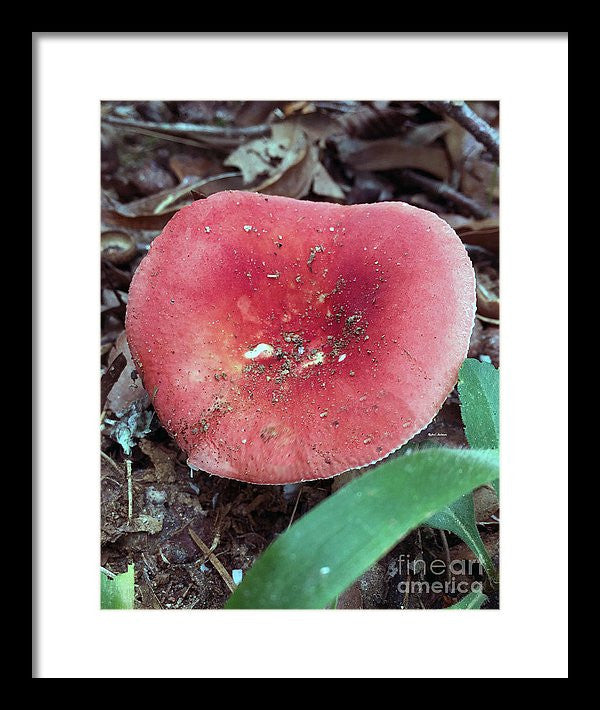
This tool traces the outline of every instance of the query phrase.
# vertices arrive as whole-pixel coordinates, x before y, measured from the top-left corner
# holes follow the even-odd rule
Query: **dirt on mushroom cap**
[[[434,214],[402,203],[345,206],[239,192],[222,192],[183,208],[167,225],[136,272],[130,290],[127,318],[128,341],[147,390],[155,393],[154,406],[164,426],[188,454],[190,465],[210,473],[257,483],[283,483],[326,477],[379,460],[399,447],[430,422],[453,387],[468,345],[475,309],[475,279],[467,253],[452,229]]]

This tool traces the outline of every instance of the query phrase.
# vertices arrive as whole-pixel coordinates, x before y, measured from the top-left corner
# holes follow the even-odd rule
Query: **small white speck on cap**
[[[252,230],[252,226],[250,225],[244,225],[243,229],[245,230],[243,231],[250,232]]]
[[[211,230],[209,226],[205,226],[205,232],[210,234]]]
[[[320,568],[320,574],[322,575],[326,575],[330,573],[330,571],[331,571],[329,566],[324,566]]]
[[[338,359],[338,362],[342,362],[346,359],[347,355],[348,354],[341,354]]]
[[[241,442],[242,444],[246,444],[247,443],[247,439],[242,439]]]

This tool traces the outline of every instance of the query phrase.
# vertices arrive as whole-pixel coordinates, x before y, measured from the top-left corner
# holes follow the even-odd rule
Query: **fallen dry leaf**
[[[341,161],[358,170],[388,170],[402,168],[416,168],[429,173],[444,181],[449,180],[450,170],[446,154],[443,148],[421,145],[414,145],[398,138],[387,138],[371,141],[348,138],[343,138],[337,141],[338,152]]]
[[[500,316],[500,300],[498,292],[498,275],[488,268],[481,268],[475,265],[477,288],[477,313],[481,316],[495,320],[499,320]]]
[[[236,167],[241,171],[245,184],[250,184],[259,178],[273,179],[298,163],[305,157],[308,145],[306,135],[296,123],[291,121],[275,124],[272,128],[272,134],[268,137],[263,137],[246,143],[235,150],[225,159],[224,165]]]
[[[343,201],[345,198],[345,194],[341,188],[333,179],[322,164],[319,162],[315,168],[313,176],[312,190],[314,193],[327,198],[332,201]]]
[[[215,159],[205,156],[193,156],[184,153],[172,155],[169,159],[169,167],[181,182],[187,177],[193,176],[197,178],[201,178],[212,174],[216,174],[223,172],[220,165]]]
[[[125,227],[131,229],[160,230],[178,210],[192,202],[191,197],[195,194],[201,194],[207,196],[216,192],[229,189],[241,189],[243,185],[242,175],[232,172],[202,178],[197,178],[193,176],[186,176],[177,187],[128,203],[119,203],[103,192],[102,209],[102,222],[108,225]]]
[[[296,124],[303,129],[310,141],[317,142],[321,147],[330,136],[342,133],[343,129],[337,117],[330,114],[319,111],[298,116],[293,119]]]
[[[367,104],[356,102],[347,102],[347,108],[339,119],[345,133],[356,138],[371,140],[398,135],[405,132],[411,121],[418,111],[415,106],[409,106],[407,102],[400,106],[390,107],[388,101],[378,101]]]
[[[267,194],[284,196],[299,199],[307,195],[310,191],[315,172],[320,164],[318,156],[319,152],[317,146],[311,145],[306,151],[301,159],[281,172],[274,175],[256,187],[255,191]]]
[[[148,477],[142,480],[150,480],[159,483],[171,483],[177,480],[177,475],[172,451],[149,439],[141,439],[139,442],[139,447],[145,455],[149,457],[153,465],[155,471]]]
[[[130,533],[133,532],[145,532],[154,535],[160,532],[163,526],[163,522],[162,518],[155,517],[148,514],[142,514],[131,520],[131,522],[124,528],[124,532]]]
[[[314,113],[274,125],[271,138],[262,138],[243,145],[235,151],[226,159],[225,164],[237,167],[241,170],[246,183],[254,183],[253,190],[267,194],[285,196],[299,199],[307,195],[312,190],[317,194],[335,201],[342,201],[345,197],[344,193],[320,162],[318,142],[325,139],[332,127],[330,122],[326,128],[323,122],[319,125],[312,117],[319,121],[319,114]],[[263,179],[256,184],[258,178]]]
[[[429,145],[449,131],[451,125],[446,121],[437,121],[433,122],[417,125],[406,133],[403,138],[405,142],[414,145]]]
[[[392,200],[394,193],[394,184],[379,174],[369,171],[356,171],[353,186],[347,198],[348,204],[360,204]]]
[[[124,353],[119,353],[108,368],[106,372],[102,375],[101,382],[101,408],[103,408],[108,394],[120,376],[127,363]]]
[[[499,508],[499,500],[497,494],[491,486],[483,486],[474,490],[473,495],[475,515],[476,520],[480,522],[489,520],[490,516],[496,513]]]
[[[121,355],[125,356],[126,364],[119,377],[114,383],[108,394],[106,401],[108,408],[118,416],[122,416],[134,402],[145,399],[149,401],[148,395],[143,387],[141,380],[137,375],[135,366],[127,343],[125,330],[117,339],[108,359],[109,368],[116,359]]]
[[[462,172],[461,190],[466,194],[484,204],[490,204],[498,201],[499,195],[499,191],[498,166],[494,163],[483,160],[473,160],[468,162],[466,169]]]
[[[135,240],[132,235],[124,231],[111,230],[101,231],[101,252],[102,258],[115,265],[122,265],[128,263],[136,255],[137,249]]]
[[[235,121],[236,125],[243,127],[251,126],[259,124],[267,123],[273,112],[277,108],[284,102],[276,101],[243,101],[240,105],[235,115]]]
[[[296,114],[309,113],[315,111],[315,106],[312,102],[306,101],[294,101],[290,102],[286,102],[283,107],[283,112],[286,117],[292,116]]]
[[[472,220],[455,226],[455,230],[464,243],[482,247],[497,255],[499,252],[499,221],[496,217],[482,220]]]

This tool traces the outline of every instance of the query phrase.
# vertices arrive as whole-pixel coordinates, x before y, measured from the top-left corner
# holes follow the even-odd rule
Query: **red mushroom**
[[[475,279],[468,255],[452,228],[434,214],[400,202],[347,206],[241,192],[220,192],[178,211],[156,240],[131,281],[126,327],[132,355],[164,426],[187,453],[190,466],[225,477],[262,484],[280,484],[328,477],[382,460],[429,424],[454,386],[469,343],[475,312]]]

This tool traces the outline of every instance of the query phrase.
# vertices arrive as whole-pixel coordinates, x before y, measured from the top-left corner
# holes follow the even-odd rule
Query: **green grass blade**
[[[485,547],[476,524],[472,492],[459,499],[449,506],[444,507],[428,519],[425,524],[432,527],[450,531],[459,537],[473,550],[492,582],[496,583],[498,579],[497,571]]]
[[[480,609],[483,604],[487,601],[488,597],[480,591],[471,592],[458,602],[447,608],[451,610],[470,609]]]
[[[101,572],[101,609],[134,609],[134,564],[129,564],[127,572],[117,575],[111,580],[107,575]]]
[[[499,372],[492,364],[469,358],[464,361],[459,373],[458,388],[461,405],[461,412],[467,439],[472,448],[487,449],[497,449],[499,445]]]
[[[324,608],[407,533],[442,508],[468,492],[498,476],[498,457],[495,451],[431,449],[400,457],[381,465],[348,484],[314,508],[277,539],[254,564],[227,603],[227,608]]]

